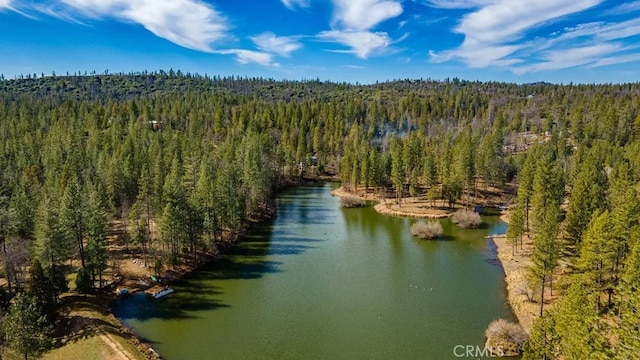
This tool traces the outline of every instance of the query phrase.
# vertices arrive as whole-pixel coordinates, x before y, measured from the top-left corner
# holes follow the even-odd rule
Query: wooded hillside
[[[526,358],[580,358],[584,355],[622,358],[640,350],[637,334],[640,323],[637,290],[640,285],[640,198],[640,84],[608,85],[555,85],[543,83],[522,85],[460,81],[403,80],[369,85],[338,84],[316,81],[282,82],[269,79],[207,77],[171,71],[167,72],[111,75],[26,76],[0,82],[0,241],[7,292],[23,288],[29,263],[38,259],[48,280],[60,279],[64,263],[76,259],[79,289],[90,292],[110,266],[106,250],[107,237],[113,235],[131,251],[140,251],[160,270],[214,251],[224,239],[242,230],[248,221],[266,216],[273,193],[291,179],[325,173],[338,174],[348,188],[393,189],[397,201],[408,195],[466,205],[479,188],[516,181],[519,186],[512,200],[513,214],[508,236],[515,242],[527,232],[535,239],[531,286],[543,296],[552,285],[565,296],[535,324],[527,349]],[[571,279],[559,284],[550,283],[560,263],[569,268]],[[53,304],[64,288],[62,284],[46,291]]]

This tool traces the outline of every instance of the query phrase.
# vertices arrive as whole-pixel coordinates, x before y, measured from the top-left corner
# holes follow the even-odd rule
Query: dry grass
[[[498,319],[489,324],[489,325],[485,332],[486,337],[497,337],[514,342],[515,343],[521,345],[526,341],[527,335],[519,324],[510,322],[504,319]]]
[[[442,234],[443,230],[442,226],[439,221],[430,221],[426,222],[424,221],[419,221],[414,224],[411,228],[412,235],[416,236],[422,239],[435,239],[439,238]]]
[[[481,218],[479,214],[473,211],[462,209],[455,212],[452,216],[452,221],[456,224],[462,228],[467,229],[475,229],[479,227],[481,223]]]
[[[519,354],[522,350],[522,346],[528,337],[521,325],[507,321],[503,319],[498,319],[489,324],[489,325],[485,332],[487,339],[488,347],[497,350],[493,353],[503,353],[512,355]]]
[[[59,348],[52,350],[44,355],[43,360],[64,360],[75,359],[82,360],[84,359],[89,360],[89,359],[93,360],[114,359],[115,355],[109,348],[104,346],[102,339],[98,336],[90,336],[92,337],[83,338]]]

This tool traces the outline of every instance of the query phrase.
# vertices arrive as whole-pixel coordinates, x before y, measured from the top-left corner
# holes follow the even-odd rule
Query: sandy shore
[[[425,218],[436,219],[449,217],[455,211],[442,206],[434,208],[430,207],[426,201],[415,198],[404,198],[401,207],[397,205],[394,198],[382,199],[373,193],[360,193],[357,195],[347,191],[342,187],[332,190],[332,195],[340,197],[356,197],[364,201],[373,201],[378,203],[374,207],[377,212],[386,215],[402,217]],[[437,201],[435,205],[443,205],[441,201]]]
[[[505,235],[493,236],[493,240],[497,246],[498,258],[502,265],[505,275],[505,280],[508,292],[507,297],[510,305],[519,322],[527,333],[529,334],[533,321],[539,312],[539,304],[527,300],[527,280],[528,268],[531,263],[530,256],[533,246],[532,242],[526,237],[523,241],[523,249],[518,245],[517,252],[512,255],[512,245],[508,243],[507,239]]]

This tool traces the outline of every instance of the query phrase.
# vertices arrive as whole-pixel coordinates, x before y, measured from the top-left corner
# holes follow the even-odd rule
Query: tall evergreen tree
[[[55,319],[56,305],[54,290],[51,279],[46,276],[39,260],[35,259],[32,263],[30,269],[29,288],[28,286],[29,294],[35,298],[40,306],[49,323],[53,323],[54,319]]]
[[[81,261],[82,266],[84,269],[86,265],[85,261],[84,238],[86,235],[87,222],[86,205],[86,199],[84,190],[75,177],[66,187],[61,201],[60,220],[61,227],[70,243],[74,243],[77,248]]]
[[[14,299],[4,319],[3,326],[7,345],[14,350],[23,355],[26,360],[31,356],[37,356],[47,349],[50,345],[50,341],[48,335],[51,330],[50,326],[38,303],[36,298],[30,295],[22,293],[18,293]]]
[[[602,168],[602,164],[597,162],[594,155],[589,154],[586,158],[579,166],[580,170],[577,173],[570,196],[566,217],[566,230],[568,239],[572,245],[577,245],[580,241],[583,233],[589,223],[594,212],[601,210],[605,207],[606,178]]]
[[[542,223],[538,227],[538,232],[533,236],[534,248],[531,257],[532,265],[530,269],[531,275],[538,283],[541,289],[540,294],[540,316],[543,316],[546,283],[552,279],[558,261],[560,249],[557,239],[559,228],[559,204],[552,202],[547,206]]]

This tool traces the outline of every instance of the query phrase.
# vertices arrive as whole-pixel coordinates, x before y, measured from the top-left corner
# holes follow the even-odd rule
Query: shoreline
[[[404,198],[405,202],[405,207],[400,207],[394,203],[394,199],[381,198],[373,193],[367,193],[363,196],[346,191],[341,185],[340,187],[331,191],[331,195],[341,198],[346,197],[355,197],[362,201],[370,202],[371,201],[376,202],[374,209],[379,213],[385,215],[401,217],[421,218],[430,219],[439,219],[449,217],[453,214],[454,210],[450,209],[440,208],[435,209],[422,207],[416,202],[412,202],[411,198]]]
[[[527,333],[529,333],[534,316],[527,309],[525,302],[522,295],[518,295],[516,289],[522,281],[526,281],[526,268],[527,264],[518,258],[529,258],[523,255],[512,258],[510,245],[506,244],[506,235],[501,235],[492,237],[496,247],[497,254],[504,272],[507,285],[507,299],[514,314]],[[342,186],[331,191],[331,195],[339,197],[354,196],[364,201],[373,201],[377,203],[374,208],[378,213],[389,216],[405,217],[429,219],[440,219],[450,217],[460,206],[450,210],[444,206],[435,209],[419,206],[409,198],[404,198],[404,208],[393,204],[393,199],[381,199],[373,193],[366,193],[364,197],[347,191]],[[270,210],[264,217],[257,221],[250,221],[245,228],[233,237],[224,241],[224,246],[215,254],[207,254],[206,260],[196,263],[185,264],[177,269],[167,270],[171,275],[171,280],[166,283],[169,285],[196,271],[207,264],[217,261],[222,255],[231,250],[245,237],[252,227],[267,221],[275,216],[275,209],[270,205]],[[112,311],[112,302],[120,298],[114,293],[107,293],[104,310],[118,322],[122,334],[126,336],[128,343],[138,349],[148,360],[157,360],[162,358],[148,342],[123,323]],[[335,176],[319,179],[304,179],[306,181],[286,183],[276,193],[290,187],[320,180],[335,180]],[[130,294],[132,295],[146,290],[152,286],[137,286]],[[508,213],[503,215],[499,218],[508,223]],[[535,311],[537,307],[536,303],[529,303]],[[527,240],[524,244],[526,251]]]
[[[169,269],[165,270],[162,277],[168,278],[165,285],[169,286],[210,263],[218,261],[221,256],[234,249],[236,245],[244,239],[253,227],[273,219],[276,213],[275,204],[275,198],[280,192],[289,188],[319,181],[325,181],[336,180],[335,176],[327,175],[323,175],[316,178],[300,178],[298,181],[289,179],[283,183],[277,191],[273,194],[273,198],[269,200],[268,210],[263,216],[258,219],[249,219],[245,227],[230,238],[221,241],[220,246],[215,252],[207,252],[204,256],[201,261],[193,262],[188,262],[173,269]],[[127,342],[134,347],[149,360],[159,360],[161,357],[147,340],[138,335],[135,331],[122,322],[113,312],[111,303],[123,297],[118,296],[114,291],[101,293],[103,300],[102,310],[117,321],[121,335],[126,338]],[[122,284],[134,284],[134,286],[125,286],[130,291],[127,296],[132,296],[147,291],[157,285],[152,284],[142,285],[133,278],[123,279]]]
[[[506,234],[489,236],[496,246],[496,254],[504,273],[504,280],[506,284],[507,300],[514,315],[527,334],[529,335],[533,321],[537,316],[539,305],[528,301],[526,293],[528,268],[530,264],[530,255],[533,245],[528,236],[524,236],[522,249],[518,248],[516,253],[512,256],[512,248],[506,238]],[[435,209],[420,206],[416,206],[416,201],[406,197],[404,207],[398,207],[393,199],[388,200],[367,192],[364,196],[347,191],[342,186],[330,192],[334,196],[341,197],[355,197],[363,201],[371,201],[376,202],[374,209],[380,214],[393,216],[430,219],[437,219],[450,217],[456,209],[444,209],[440,207]],[[509,223],[509,210],[501,212],[500,220]]]

